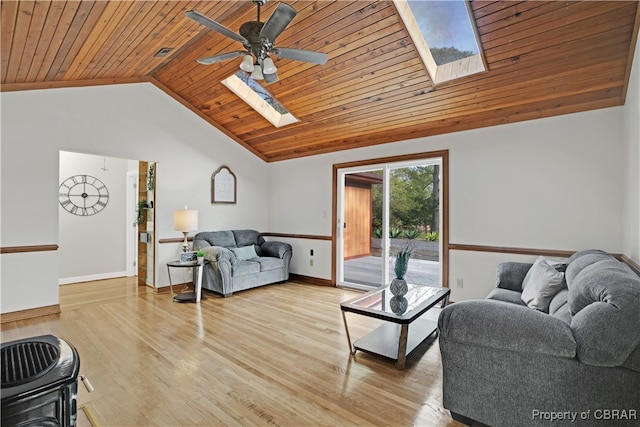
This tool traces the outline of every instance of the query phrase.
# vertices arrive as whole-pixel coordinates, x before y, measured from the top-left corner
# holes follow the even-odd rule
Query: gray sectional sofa
[[[222,231],[198,232],[193,239],[193,250],[203,250],[210,264],[204,266],[202,284],[203,288],[220,294],[226,297],[230,296],[235,292],[268,284],[286,281],[289,277],[289,266],[292,255],[292,246],[286,243],[274,241],[266,241],[258,231],[252,230],[228,230]]]
[[[492,426],[569,426],[640,425],[640,278],[630,268],[607,253],[597,250],[576,252],[566,263],[566,272],[558,265],[534,268],[532,264],[510,262],[499,264],[497,272],[497,286],[485,300],[457,302],[443,309],[439,318],[439,339],[443,370],[443,403],[455,419],[471,426],[475,421]],[[529,287],[546,280],[557,288],[545,294],[539,288],[538,299],[523,297]]]

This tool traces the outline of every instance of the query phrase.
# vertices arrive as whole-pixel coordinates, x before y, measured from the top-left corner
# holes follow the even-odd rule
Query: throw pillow
[[[249,246],[247,246],[236,248],[230,248],[230,249],[235,255],[239,260],[247,260],[258,257],[257,256],[257,254],[253,245]]]
[[[563,288],[564,284],[564,273],[560,272],[543,257],[539,256],[528,272],[523,282],[523,290],[520,298],[531,308],[548,313],[550,303],[555,294]]]

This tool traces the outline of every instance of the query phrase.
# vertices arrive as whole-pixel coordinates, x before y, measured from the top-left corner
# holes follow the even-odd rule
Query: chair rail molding
[[[24,246],[20,246],[0,247],[0,254],[21,253],[31,252],[52,251],[57,251],[59,247],[57,244],[50,244],[48,245],[38,245]]]

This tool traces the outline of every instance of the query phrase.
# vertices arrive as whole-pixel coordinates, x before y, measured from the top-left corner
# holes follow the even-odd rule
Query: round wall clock
[[[109,198],[109,194],[108,190],[103,182],[96,178],[88,175],[75,175],[66,179],[60,184],[59,191],[59,201],[61,205],[66,211],[79,216],[86,216],[93,215],[103,210],[107,204]]]

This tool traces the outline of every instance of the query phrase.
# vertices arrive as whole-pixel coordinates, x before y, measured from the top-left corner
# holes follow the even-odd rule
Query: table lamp
[[[188,234],[190,231],[194,231],[198,229],[198,211],[194,210],[187,210],[187,206],[185,206],[184,210],[176,210],[174,213],[174,217],[173,222],[174,230],[181,231],[184,235],[183,252],[187,252],[188,248]]]

